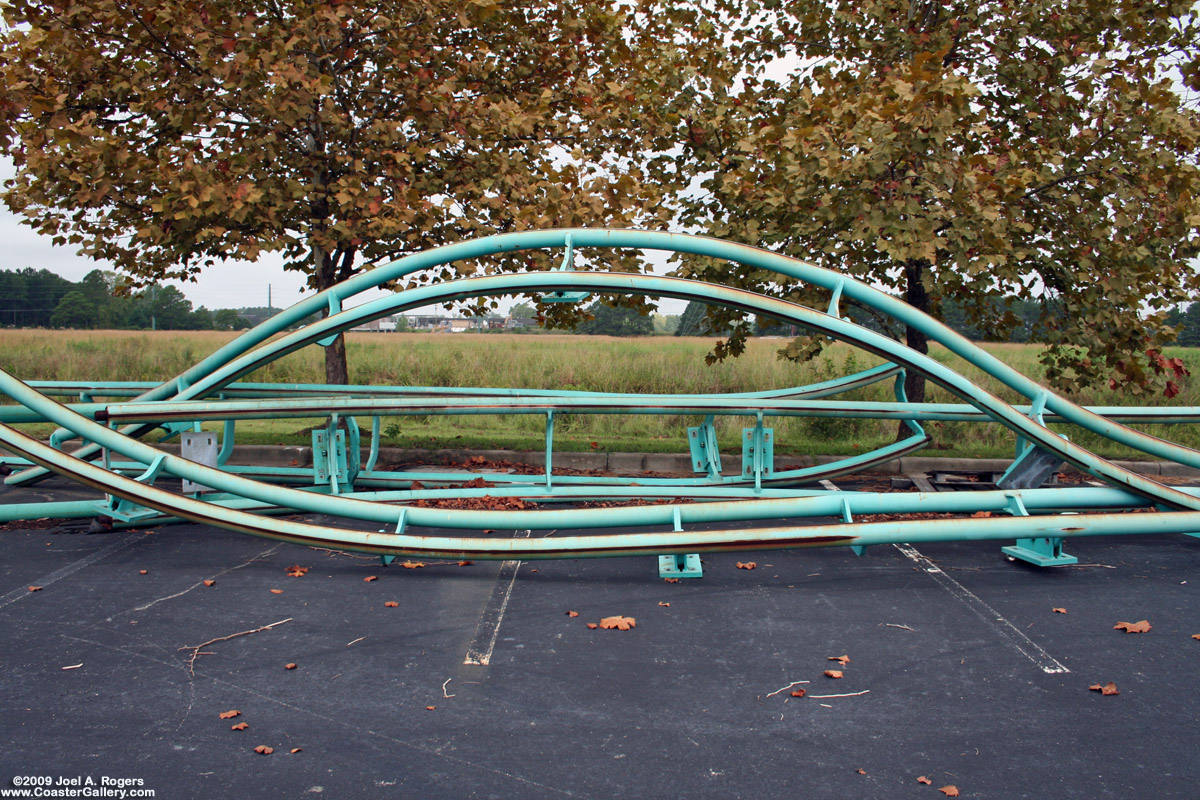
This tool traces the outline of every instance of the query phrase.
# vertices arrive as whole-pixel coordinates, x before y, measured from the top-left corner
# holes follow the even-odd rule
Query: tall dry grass
[[[796,364],[776,358],[783,340],[752,339],[742,357],[706,367],[704,360],[713,339],[664,337],[629,339],[567,335],[350,333],[347,345],[351,382],[376,385],[505,387],[636,393],[716,393],[763,390],[808,384],[865,369],[880,362],[877,357],[838,343],[810,363]],[[46,331],[0,330],[0,367],[25,380],[102,380],[157,381],[173,377],[235,337],[231,332]],[[388,422],[389,441],[398,444],[540,447],[545,421],[539,417],[402,417]],[[556,426],[556,445],[577,448],[676,450],[683,447],[684,428],[696,419],[676,418],[566,415]],[[821,453],[861,450],[886,443],[896,436],[894,422],[794,417],[773,420],[778,452]],[[930,424],[936,447],[961,455],[995,456],[1011,453],[1014,437],[1000,426],[965,423]],[[323,379],[323,350],[311,346],[260,369],[245,380],[319,384]],[[1043,374],[1036,345],[993,344],[984,349],[1039,382]],[[1008,401],[1020,400],[1014,393],[947,351],[935,347],[932,355]],[[304,426],[294,420],[238,427],[249,438],[291,441]],[[1103,388],[1079,394],[1072,399],[1091,405],[1154,404],[1154,400],[1131,398]],[[1093,433],[1061,427],[1074,440],[1118,458],[1136,455],[1125,449],[1103,444]],[[1187,426],[1146,426],[1145,431],[1200,447],[1200,434]],[[717,424],[724,446],[740,450],[737,438],[749,420],[725,417]],[[1182,395],[1160,404],[1200,406],[1200,389],[1195,380],[1184,379]],[[892,400],[890,382],[858,390],[847,397],[860,400]],[[1180,357],[1200,375],[1200,350],[1179,348],[1167,354]],[[958,402],[947,391],[931,386],[929,401]]]

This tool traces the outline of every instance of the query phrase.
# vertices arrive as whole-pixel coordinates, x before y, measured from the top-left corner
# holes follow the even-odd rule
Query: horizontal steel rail
[[[967,404],[848,401],[788,400],[749,402],[723,399],[632,395],[623,397],[591,398],[551,397],[510,400],[506,398],[452,397],[429,399],[385,399],[312,396],[301,399],[119,403],[70,407],[96,420],[120,423],[190,420],[205,421],[316,417],[331,415],[356,416],[523,414],[543,415],[548,411],[578,414],[725,416],[822,417],[932,421],[992,422],[992,416]],[[1133,422],[1178,424],[1200,422],[1200,408],[1188,407],[1173,409],[1153,408],[1091,407],[1102,417]],[[0,422],[21,417],[19,412],[6,415],[0,406]],[[1045,415],[1045,422],[1066,422],[1057,415]],[[1013,406],[1018,413],[1029,415],[1031,406]]]
[[[408,533],[371,532],[265,517],[171,493],[107,471],[94,464],[65,454],[0,424],[0,444],[75,480],[167,514],[191,521],[281,541],[396,557],[497,560],[608,557],[841,546],[865,546],[903,542],[980,541],[1026,537],[1068,538],[1103,535],[1188,533],[1200,529],[1200,511],[1150,514],[1092,513],[1067,516],[1015,516],[972,519],[968,526],[961,519],[907,520],[697,531],[646,532],[510,539],[413,535]]]
[[[688,394],[629,394],[586,391],[508,388],[438,387],[420,387],[239,382],[229,384],[220,391],[221,399],[247,399],[273,397],[320,396],[384,397],[389,396],[472,396],[495,397],[678,397],[743,399],[760,398],[819,398],[842,393],[894,377],[901,369],[893,364],[882,364],[860,372],[800,387],[732,393]],[[70,396],[89,395],[107,397],[134,397],[159,385],[152,382],[29,381],[28,385],[49,396]]]

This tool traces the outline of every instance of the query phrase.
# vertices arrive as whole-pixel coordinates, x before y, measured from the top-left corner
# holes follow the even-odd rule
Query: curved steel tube
[[[575,245],[676,250],[727,259],[821,285],[881,309],[966,358],[1049,413],[1122,443],[1191,466],[1200,466],[1200,452],[1133,431],[1047,391],[960,336],[890,296],[844,276],[767,251],[701,237],[634,231],[573,230],[503,235],[440,248],[393,262],[302,302],[218,351],[174,380],[146,392],[142,399],[177,401],[86,406],[97,417],[142,419],[254,413],[242,404],[197,402],[272,360],[365,322],[412,308],[485,295],[580,290],[673,297],[708,302],[792,322],[878,354],[894,363],[831,383],[840,385],[893,372],[900,366],[920,372],[970,404],[982,414],[1077,467],[1151,503],[1184,511],[1134,515],[1088,513],[1059,519],[1024,516],[974,520],[967,531],[955,520],[902,521],[721,531],[574,536],[545,540],[496,541],[477,537],[433,537],[369,533],[266,518],[232,508],[170,493],[62,453],[0,424],[0,442],[41,466],[8,479],[23,484],[48,468],[165,514],[273,538],[383,554],[431,557],[538,558],[682,553],[713,550],[872,544],[896,541],[1094,535],[1137,532],[1190,532],[1200,529],[1200,497],[1127,471],[1052,433],[1041,423],[928,356],[836,316],[747,291],[671,278],[636,274],[562,271],[476,277],[411,289],[345,311],[341,301],[366,288],[451,261],[521,249]],[[412,500],[412,492],[338,496],[272,486],[164,454],[58,404],[0,370],[0,389],[31,410],[94,443],[76,452],[85,457],[104,447],[163,471],[237,495],[249,503],[325,513],[403,527],[404,522],[462,528],[499,527],[486,512],[399,508],[383,500]],[[484,390],[440,391],[459,396],[448,400],[329,398],[320,404],[331,414],[375,413],[380,409],[435,409],[465,413],[523,410],[535,414],[562,408],[598,413],[715,413],[716,404],[730,413],[828,413],[837,405],[788,400],[805,390],[782,390],[734,395],[673,397],[541,392],[470,395]],[[678,525],[683,505],[657,508],[532,512],[520,525],[563,527],[589,517],[593,526],[658,523],[667,508]],[[770,519],[784,509],[783,500],[739,501],[743,518]],[[322,307],[337,312],[303,329],[266,341],[284,327]],[[827,512],[830,500],[790,497],[787,502]],[[864,404],[859,414],[889,415],[897,404]],[[716,502],[708,510],[709,519],[731,519],[727,503]],[[910,416],[963,413],[956,408],[910,409]],[[136,424],[127,432],[146,431],[155,425]],[[842,510],[849,518],[851,501],[843,495]]]
[[[657,276],[559,272],[546,274],[502,275],[473,278],[410,290],[391,298],[385,298],[336,314],[264,345],[234,360],[179,394],[207,393],[275,358],[347,328],[410,307],[453,299],[513,291],[572,289],[642,293],[710,301],[787,320],[852,343],[920,372],[1018,433],[1087,472],[1171,507],[1200,510],[1200,500],[1109,463],[1075,444],[1062,439],[994,395],[984,391],[953,370],[886,337],[833,316],[784,301],[734,289]],[[148,448],[67,410],[4,373],[0,375],[0,387],[24,405],[37,408],[49,418],[91,440],[148,464],[157,455],[154,451],[133,455],[140,448]],[[192,479],[168,464],[168,469],[177,475],[253,498],[252,485],[229,489],[214,482],[218,475]]]
[[[880,310],[976,364],[985,372],[1031,400],[1043,394],[1047,410],[1110,439],[1161,458],[1200,468],[1200,452],[1118,425],[1048,390],[989,354],[949,328],[894,297],[854,279],[800,260],[751,246],[687,234],[626,230],[590,229],[561,229],[504,234],[448,245],[408,256],[365,272],[302,301],[234,340],[174,379],[144,394],[138,399],[153,400],[176,396],[191,400],[205,395],[178,391],[306,317],[327,309],[341,308],[347,298],[421,270],[439,267],[458,261],[523,250],[567,247],[621,247],[671,251],[703,255],[760,268],[836,291]],[[47,474],[39,467],[8,477],[9,484],[22,484]],[[91,444],[75,452],[81,457],[94,456],[100,448]],[[557,273],[538,273],[547,277]]]

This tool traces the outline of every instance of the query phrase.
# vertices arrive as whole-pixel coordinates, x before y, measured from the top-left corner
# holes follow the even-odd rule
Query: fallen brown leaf
[[[1064,608],[1053,608],[1052,611],[1054,613],[1067,614],[1067,610]]]
[[[615,629],[623,631],[629,630],[636,627],[636,619],[623,616],[614,616],[605,618],[599,622],[599,627],[603,629]]]
[[[301,752],[302,748],[297,747],[290,750],[290,754],[295,754]]]
[[[385,601],[385,607],[395,608],[399,605],[397,601]]]
[[[1114,682],[1110,682],[1104,685],[1096,684],[1090,686],[1089,689],[1094,691],[1098,691],[1103,695],[1109,696],[1120,694]]]
[[[680,579],[678,578],[664,578],[665,583],[676,583],[674,584],[680,583]]]
[[[658,602],[658,605],[664,607],[670,607],[670,603],[668,602],[660,602],[662,601]]]
[[[426,706],[426,710],[427,710],[431,711],[436,710],[436,706],[432,705],[428,705],[430,706]]]
[[[263,745],[259,745],[254,748],[254,752],[264,755],[269,755],[274,752],[274,748],[267,746]]]
[[[862,775],[866,775],[865,769],[859,768],[855,770],[858,774]]]
[[[458,562],[458,566],[462,567],[463,566],[469,566],[473,564],[473,561],[467,560],[461,560]]]
[[[917,778],[917,782],[923,784],[927,785],[931,785],[932,781],[925,776],[920,776]]]
[[[959,791],[956,786],[952,785],[948,785],[939,789],[939,791],[943,793],[948,797],[959,797]]]
[[[832,657],[827,657],[827,660],[839,662],[840,665],[844,666],[850,662],[850,659],[848,655],[844,655],[840,656]]]
[[[30,585],[27,589],[31,592],[41,591],[44,587]]]
[[[370,582],[378,580],[377,576],[371,575],[373,576],[368,576],[364,578],[364,582]]]
[[[270,589],[270,592],[274,594],[282,594],[284,590],[278,589],[273,589]]]
[[[574,611],[568,611],[564,614],[569,617],[575,617],[579,616],[578,612]]]
[[[241,723],[237,723],[231,726],[231,730],[237,731],[241,731],[246,729],[249,727],[248,723],[242,722]]]
[[[292,662],[285,664],[285,670],[293,670],[297,668],[297,664],[295,663],[290,663]]]
[[[309,571],[309,567],[302,567],[298,565],[292,565],[285,570],[286,574],[291,577],[302,577]]]
[[[1152,627],[1147,620],[1142,620],[1136,623],[1118,622],[1114,627],[1115,630],[1123,630],[1128,633],[1138,633],[1149,632]]]
[[[140,575],[144,575],[148,574],[148,571],[144,569],[138,571]]]
[[[218,715],[220,719],[227,719],[234,718],[240,716],[241,712],[238,710],[229,710],[231,711],[222,712]]]
[[[1193,634],[1191,638],[1198,640],[1200,640],[1200,634]]]
[[[972,518],[987,518],[992,516],[992,513],[987,511],[979,511],[972,514]]]
[[[587,623],[586,625],[588,629],[597,629],[599,626],[595,623]]]
[[[737,562],[736,568],[740,569],[751,570],[755,569],[757,566],[756,562],[750,561],[752,562]]]
[[[843,678],[843,672],[839,670],[825,670],[824,675],[832,679],[839,679]]]
[[[407,560],[401,563],[402,568],[411,569],[422,568],[426,566],[423,562],[415,562],[410,560]]]
[[[803,698],[806,694],[806,690],[802,688],[800,689],[794,690],[790,693],[792,697]]]

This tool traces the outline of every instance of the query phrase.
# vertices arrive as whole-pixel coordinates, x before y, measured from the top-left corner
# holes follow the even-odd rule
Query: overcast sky
[[[298,273],[287,273],[282,268],[282,257],[267,255],[255,263],[239,262],[220,263],[202,273],[197,282],[165,282],[180,289],[195,307],[205,306],[211,309],[267,306],[269,285],[271,289],[273,304],[277,307],[286,308],[300,299],[305,291],[303,277]],[[0,203],[0,269],[13,270],[28,267],[47,269],[75,283],[94,269],[113,269],[111,264],[76,255],[76,247],[52,245],[49,238],[38,234]],[[15,168],[9,159],[0,159],[0,179],[5,181],[15,175]]]
[[[164,283],[178,288],[197,307],[204,306],[210,309],[267,306],[269,289],[273,306],[286,309],[308,293],[301,273],[284,271],[282,256],[269,254],[254,262],[224,262],[203,270],[195,282],[168,281]],[[38,234],[0,203],[0,270],[13,270],[29,267],[49,270],[75,283],[94,269],[113,269],[111,264],[77,255],[75,247],[52,245],[49,238]],[[662,313],[681,314],[685,303],[675,300],[662,300],[659,305]],[[9,159],[0,158],[0,182],[15,176],[15,167]],[[361,294],[351,305],[356,305],[386,294],[378,291]]]

